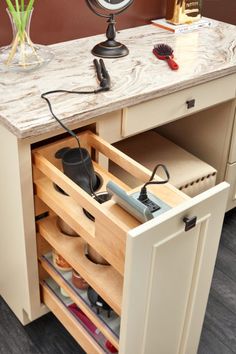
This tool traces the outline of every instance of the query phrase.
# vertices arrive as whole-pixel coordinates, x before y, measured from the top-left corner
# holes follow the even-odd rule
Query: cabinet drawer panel
[[[75,339],[83,348],[88,354],[102,354],[106,353],[102,349],[84,328],[79,323],[60,300],[56,296],[48,286],[44,283],[41,285],[43,301],[47,306],[64,326]]]
[[[147,130],[187,115],[228,100],[235,97],[235,85],[236,75],[225,77],[174,93],[155,99],[124,109],[122,121],[122,136],[125,137]],[[187,103],[194,99],[193,106],[188,108],[188,104]]]
[[[229,210],[235,207],[236,207],[236,163],[232,164],[228,164],[227,167],[226,172],[225,179],[230,185],[229,197],[228,198],[227,210]]]

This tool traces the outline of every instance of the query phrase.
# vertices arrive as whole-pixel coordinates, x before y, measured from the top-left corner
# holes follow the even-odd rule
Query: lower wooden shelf
[[[50,216],[38,222],[39,236],[46,240],[71,266],[74,269],[87,281],[90,285],[112,308],[120,317],[121,311],[123,285],[123,277],[111,266],[99,265],[92,262],[85,256],[85,241],[80,237],[70,237],[66,236],[60,232],[56,224],[56,216]]]
[[[55,268],[53,262],[52,254],[49,253],[39,258],[40,265],[46,272],[64,291],[70,298],[83,312],[93,323],[104,336],[112,343],[115,348],[119,349],[119,340],[120,318],[112,311],[109,318],[105,310],[98,314],[96,312],[91,306],[90,302],[87,295],[87,290],[82,290],[75,288],[71,280],[72,278],[72,271],[64,272]]]
[[[42,299],[46,305],[54,314],[58,319],[75,339],[75,340],[79,342],[87,354],[104,354],[108,352],[103,348],[101,346],[84,327],[75,316],[71,313],[63,302],[56,294],[48,284],[45,281],[41,283]]]

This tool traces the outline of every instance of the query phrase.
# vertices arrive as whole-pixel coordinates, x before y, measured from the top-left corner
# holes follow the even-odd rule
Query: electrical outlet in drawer
[[[127,137],[135,134],[164,124],[169,122],[215,105],[228,100],[235,98],[236,90],[235,86],[236,78],[236,74],[231,75],[205,83],[173,93],[132,106],[128,107],[123,110],[122,125],[122,136]]]

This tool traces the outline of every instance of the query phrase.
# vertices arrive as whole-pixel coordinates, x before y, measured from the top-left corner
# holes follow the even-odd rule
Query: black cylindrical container
[[[88,193],[91,194],[90,181],[92,185],[93,190],[96,190],[97,184],[97,177],[94,170],[91,158],[88,151],[83,148],[69,148],[64,150],[61,156],[59,152],[59,154],[62,159],[63,170],[66,176],[73,180],[77,184]]]

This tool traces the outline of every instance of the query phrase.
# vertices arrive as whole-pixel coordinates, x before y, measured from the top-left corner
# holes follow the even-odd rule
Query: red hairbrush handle
[[[172,58],[173,57],[168,56],[170,57],[166,57],[167,62],[169,66],[172,70],[176,70],[180,67],[179,66]]]
[[[162,60],[166,60],[169,66],[172,70],[176,70],[180,67],[179,66],[173,59],[173,55],[169,56],[163,55],[159,55],[155,48],[153,49],[153,53],[158,59]]]

